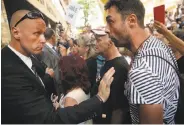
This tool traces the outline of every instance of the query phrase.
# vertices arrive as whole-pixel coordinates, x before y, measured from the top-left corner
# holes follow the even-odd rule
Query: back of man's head
[[[138,24],[141,25],[139,26],[143,28],[144,27],[144,23],[145,9],[143,3],[139,0],[110,0],[106,3],[105,7],[105,11],[106,10],[112,7],[113,6],[115,6],[117,10],[121,15],[123,20],[125,20],[127,16],[131,14],[135,14],[137,16]]]
[[[47,40],[51,39],[54,34],[55,36],[55,31],[51,28],[47,28],[44,34],[46,40]]]

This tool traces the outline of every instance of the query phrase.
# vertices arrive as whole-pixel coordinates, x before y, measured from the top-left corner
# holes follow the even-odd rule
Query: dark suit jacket
[[[55,84],[57,91],[57,92],[61,94],[63,91],[62,92],[61,79],[61,75],[59,67],[59,63],[60,57],[57,52],[56,54],[47,44],[45,44],[41,54],[41,59],[48,67],[53,69],[54,71],[55,76],[54,79],[56,83],[56,86]]]
[[[7,124],[12,123],[16,124],[25,123],[38,123],[36,124],[43,123],[59,123],[57,124],[66,123],[79,123],[92,118],[101,112],[101,102],[96,96],[91,99],[81,103],[81,104],[71,107],[64,108],[59,110],[55,111],[50,100],[46,95],[47,95],[45,90],[41,83],[23,61],[13,52],[7,47],[6,47],[1,50],[2,66],[2,77],[1,86],[2,92],[1,101],[2,105],[1,106],[2,112],[1,116],[2,124]]]
[[[45,73],[46,69],[47,66],[41,62],[34,54],[32,57],[31,55],[31,59],[34,66],[35,64],[36,70],[36,71],[42,80],[45,86],[45,88],[47,92],[49,97],[50,97],[52,93],[55,95],[57,95],[58,94],[55,87],[56,87],[54,84],[54,80],[49,74]]]

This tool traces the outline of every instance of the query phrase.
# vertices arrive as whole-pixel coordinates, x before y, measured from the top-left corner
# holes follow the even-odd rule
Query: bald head
[[[38,17],[40,16],[34,18],[24,17],[26,18],[21,20],[21,17],[22,18],[31,11],[25,10],[18,10],[20,11],[16,11],[12,16],[10,24],[11,28],[11,40],[10,45],[18,51],[24,55],[29,56],[31,55],[29,54],[37,54],[41,52],[44,44],[45,42],[44,34],[46,27],[46,25],[42,17]],[[16,23],[20,21],[20,19],[21,21],[15,28]]]
[[[28,10],[20,10],[16,11],[15,13],[13,13],[10,23],[10,27],[14,27],[17,22],[24,16],[31,11]]]

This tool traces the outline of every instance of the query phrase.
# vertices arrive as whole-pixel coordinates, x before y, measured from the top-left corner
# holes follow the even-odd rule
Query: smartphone
[[[165,5],[161,5],[153,8],[155,9],[153,10],[154,12],[154,20],[158,21],[164,24],[165,24]]]

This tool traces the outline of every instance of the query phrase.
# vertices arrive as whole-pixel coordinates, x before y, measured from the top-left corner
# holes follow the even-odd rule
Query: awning
[[[48,3],[49,1],[52,2],[50,0],[48,1],[46,0],[41,4],[42,3],[37,0],[27,0],[28,2],[40,11],[46,16],[54,22],[59,22],[59,20],[57,18],[57,14],[55,12],[52,8],[50,4],[51,4],[53,3]]]

